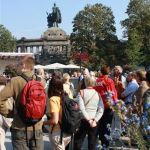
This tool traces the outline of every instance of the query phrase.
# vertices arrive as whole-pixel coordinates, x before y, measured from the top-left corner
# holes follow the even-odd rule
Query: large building
[[[44,32],[41,38],[33,39],[21,38],[21,39],[17,41],[17,52],[22,53],[26,53],[26,52],[30,53],[34,53],[36,58],[39,62],[41,64],[45,65],[57,62],[67,64],[69,60],[70,50],[70,45],[69,36],[61,29],[57,27],[50,27],[52,28],[48,28],[47,31]]]

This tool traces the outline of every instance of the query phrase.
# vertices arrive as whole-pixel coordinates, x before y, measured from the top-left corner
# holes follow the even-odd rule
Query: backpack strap
[[[33,125],[33,136],[35,143],[35,148],[37,145],[36,140],[35,129],[35,125]]]
[[[63,136],[63,132],[61,128],[60,135],[60,144],[62,144]]]
[[[86,103],[83,105],[87,106],[94,96],[97,92],[95,91],[93,95],[92,94],[92,98],[91,96]],[[84,97],[84,90],[80,90],[80,94],[83,99]]]
[[[22,74],[18,76],[20,76],[27,82],[33,79],[33,77],[29,77],[22,73]]]
[[[41,81],[41,77],[40,77],[35,74],[34,74],[32,78],[33,80],[35,75],[35,80],[38,81],[42,82]]]
[[[35,126],[33,124],[32,128],[33,126],[33,137],[35,144],[35,148],[37,146],[36,139],[35,130]],[[25,126],[26,137],[26,141],[27,147],[29,147],[29,143],[28,134],[27,126]]]
[[[26,139],[27,148],[28,147],[29,147],[28,134],[27,130],[27,126],[25,126]]]
[[[41,78],[39,77],[35,74],[32,75],[32,77],[29,77],[22,73],[22,74],[18,76],[20,76],[27,82],[34,79],[37,81],[41,81]]]
[[[95,91],[91,98],[85,103],[85,105],[86,107],[93,98],[97,92]]]
[[[73,150],[74,148],[74,132],[71,136],[71,143],[70,141],[71,144],[70,149]]]

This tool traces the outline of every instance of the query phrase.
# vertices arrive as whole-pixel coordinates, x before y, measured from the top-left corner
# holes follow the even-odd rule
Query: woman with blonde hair
[[[46,84],[45,73],[43,68],[40,68],[36,70],[37,75],[40,79],[44,87],[46,88]]]
[[[114,80],[116,91],[117,89],[118,99],[122,99],[121,94],[125,89],[126,85],[126,79],[122,74],[123,70],[121,66],[115,66],[113,72],[112,79]]]
[[[70,81],[70,75],[68,73],[64,73],[66,74],[63,74],[63,83],[64,81],[63,86],[64,92],[67,93],[70,99],[73,99],[74,93],[74,86]]]

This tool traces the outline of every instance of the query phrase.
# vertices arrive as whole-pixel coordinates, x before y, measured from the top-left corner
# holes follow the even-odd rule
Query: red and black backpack
[[[46,99],[46,95],[44,87],[40,81],[39,81],[36,76],[36,80],[32,78],[29,78],[23,74],[20,76],[27,82],[24,87],[21,94],[21,98],[17,109],[18,113],[18,114],[23,122],[27,127],[30,126],[32,126],[41,120],[45,113]]]

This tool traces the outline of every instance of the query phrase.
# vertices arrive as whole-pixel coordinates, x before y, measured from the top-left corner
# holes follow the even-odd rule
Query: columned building
[[[28,52],[29,53],[34,53],[36,58],[40,64],[46,65],[49,64],[57,62],[65,64],[67,64],[69,60],[70,50],[70,43],[69,36],[61,29],[57,27],[51,27],[46,30],[41,37],[42,38],[34,39],[28,39],[24,38],[24,37],[17,41],[17,52],[24,53]]]

